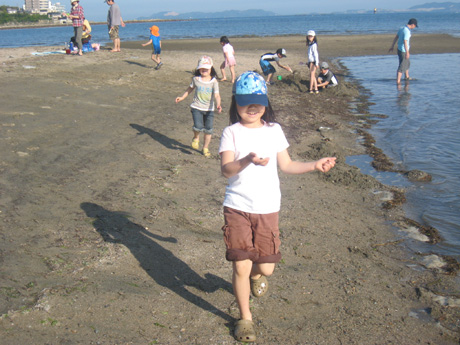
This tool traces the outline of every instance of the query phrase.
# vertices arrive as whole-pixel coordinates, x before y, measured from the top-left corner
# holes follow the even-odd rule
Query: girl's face
[[[199,70],[201,77],[206,77],[210,76],[211,70],[212,69],[200,68]]]
[[[307,38],[310,42],[313,41],[314,37],[315,36],[308,35]]]
[[[243,126],[250,128],[257,128],[263,125],[261,119],[265,112],[266,108],[265,106],[257,104],[252,104],[245,106],[239,106],[237,103],[237,111],[241,119],[240,122]]]

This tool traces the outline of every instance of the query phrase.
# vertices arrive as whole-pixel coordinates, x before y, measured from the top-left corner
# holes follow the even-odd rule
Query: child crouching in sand
[[[226,259],[233,262],[233,273],[232,280],[234,292],[240,313],[240,318],[235,325],[234,336],[238,341],[253,342],[257,339],[249,304],[250,292],[256,297],[262,297],[268,290],[268,282],[266,277],[271,275],[281,258],[278,219],[281,197],[277,168],[288,174],[300,174],[312,171],[328,172],[335,165],[336,157],[329,157],[310,162],[292,161],[287,150],[289,145],[281,127],[277,122],[267,96],[267,87],[263,77],[254,72],[245,72],[236,80],[230,111],[230,125],[223,130],[219,151],[221,158],[221,172],[228,180],[224,202],[224,212],[225,224],[223,228],[226,247]]]

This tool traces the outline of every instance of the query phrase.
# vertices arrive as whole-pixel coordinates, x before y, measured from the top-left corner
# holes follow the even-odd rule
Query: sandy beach
[[[0,49],[1,101],[0,118],[0,344],[234,344],[233,324],[238,314],[231,287],[231,265],[224,256],[222,203],[227,180],[220,174],[218,150],[220,136],[228,121],[232,83],[220,82],[223,112],[215,115],[215,134],[210,147],[213,157],[208,159],[190,146],[192,137],[191,96],[178,105],[174,101],[188,86],[198,58],[205,53],[213,57],[216,68],[222,61],[222,50],[217,39],[163,41],[163,68],[154,71],[150,47],[142,48],[139,42],[121,42],[122,53],[111,53],[108,48],[81,56],[45,53],[60,51],[61,47]],[[231,38],[236,53],[237,73],[260,69],[257,62],[261,54],[284,46],[289,56],[281,61],[293,67],[294,75],[278,69],[282,79],[269,88],[269,98],[290,143],[289,153],[295,160],[313,160],[323,156],[338,156],[338,165],[327,174],[312,173],[298,176],[280,175],[283,198],[280,219],[283,259],[271,277],[269,294],[251,302],[259,344],[458,344],[460,340],[459,286],[455,263],[447,257],[410,252],[404,243],[424,238],[423,229],[406,219],[397,198],[403,199],[404,191],[387,187],[344,162],[346,156],[366,153],[358,138],[376,120],[367,115],[368,105],[360,87],[347,78],[348,72],[340,63],[340,56],[386,55],[394,35],[322,36],[319,55],[331,64],[340,84],[315,96],[306,93],[309,85],[304,36]],[[420,35],[411,38],[411,59],[417,59],[417,54],[460,53],[460,39],[445,35]],[[397,56],[388,70],[396,72]],[[349,106],[357,103],[358,115]]]

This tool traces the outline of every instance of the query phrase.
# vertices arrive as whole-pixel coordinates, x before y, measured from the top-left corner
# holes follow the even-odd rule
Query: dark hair
[[[312,41],[308,40],[308,34],[306,37],[307,46],[315,44],[315,43],[318,44],[317,38],[316,34],[314,37]]]
[[[230,124],[234,124],[240,121],[241,119],[240,115],[238,113],[236,100],[234,95],[232,95],[232,100],[229,112],[229,120]],[[265,111],[261,119],[265,121],[265,122],[269,124],[277,122],[276,121],[276,117],[274,112],[271,106],[270,101],[268,101],[268,106],[265,107]]]
[[[215,67],[211,67],[211,73],[210,71],[211,77],[215,78],[216,76],[217,78],[217,74],[214,68]],[[195,76],[201,76],[201,74],[199,70],[200,69],[196,69],[194,75]]]
[[[222,36],[220,39],[220,43],[224,43],[226,44],[230,43],[229,38],[228,40],[227,36]]]

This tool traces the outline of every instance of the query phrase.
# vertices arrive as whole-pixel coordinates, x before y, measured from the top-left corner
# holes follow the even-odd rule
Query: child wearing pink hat
[[[191,110],[193,118],[193,131],[194,135],[191,146],[194,150],[199,150],[199,143],[200,133],[204,132],[204,140],[202,152],[207,159],[212,156],[209,150],[213,129],[214,109],[217,108],[219,114],[222,110],[218,83],[216,78],[217,74],[214,68],[212,59],[208,56],[202,56],[199,61],[193,78],[190,85],[182,96],[176,98],[174,102],[178,103],[185,99],[195,89],[193,101],[191,105]]]

